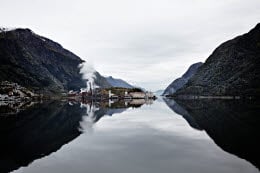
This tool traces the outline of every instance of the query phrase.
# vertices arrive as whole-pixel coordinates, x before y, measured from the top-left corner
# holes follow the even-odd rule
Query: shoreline
[[[161,96],[163,97],[171,99],[175,99],[192,100],[197,100],[208,99],[225,100],[244,100],[242,99],[249,100],[253,100],[260,99],[256,96],[241,96],[235,95],[237,96],[225,95],[220,96],[218,95],[180,95],[174,96],[174,95],[172,96]]]

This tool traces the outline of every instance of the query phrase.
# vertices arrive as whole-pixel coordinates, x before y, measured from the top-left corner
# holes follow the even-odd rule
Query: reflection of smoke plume
[[[95,117],[95,112],[99,110],[99,108],[98,108],[93,104],[81,104],[81,108],[85,108],[86,110],[86,116],[83,116],[81,123],[80,121],[80,126],[79,130],[82,132],[90,132],[92,131],[92,127],[94,123]]]
[[[81,92],[86,91],[91,91],[89,90],[94,89],[98,87],[95,83],[96,75],[95,76],[96,71],[93,67],[93,66],[87,63],[82,63],[80,65],[79,64],[80,72],[83,76],[82,77],[85,81],[86,79],[86,88],[82,89],[81,88]]]

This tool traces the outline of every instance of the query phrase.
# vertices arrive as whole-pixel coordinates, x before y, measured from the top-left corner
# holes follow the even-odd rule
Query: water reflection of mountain
[[[197,123],[195,120],[188,112],[172,99],[163,98],[163,99],[169,108],[170,108],[176,113],[183,116],[184,119],[188,122],[190,126],[198,130],[203,130]]]
[[[219,146],[224,150],[228,152],[236,155],[249,161],[253,164],[258,168],[260,168],[259,149],[260,143],[259,141],[260,137],[259,130],[260,132],[260,119],[259,115],[260,111],[259,101],[247,100],[242,101],[240,100],[177,100],[178,104],[182,108],[177,108],[173,106],[167,101],[166,102],[172,110],[184,116],[184,118],[188,115],[193,118],[200,128],[204,129],[213,140]],[[181,109],[183,111],[177,111]],[[191,122],[186,119],[189,123]],[[191,126],[194,127],[192,123]]]
[[[111,115],[115,113],[120,113],[124,111],[129,107],[132,107],[131,104],[125,105],[122,108],[119,104],[115,108],[106,106],[109,103],[85,103],[85,104],[74,102],[76,103],[70,104],[67,102],[52,101],[52,102],[37,104],[27,109],[8,116],[0,116],[0,136],[1,140],[0,145],[0,173],[9,172],[17,169],[22,166],[26,166],[35,160],[50,154],[60,149],[63,145],[68,143],[78,137],[82,132],[81,124],[84,119],[83,117],[90,117],[91,121],[91,124],[96,122],[105,115]]]
[[[8,172],[17,169],[22,166],[26,166],[34,160],[40,158],[53,152],[58,150],[61,146],[67,143],[75,138],[81,134],[78,130],[79,122],[84,114],[85,113],[84,109],[80,109],[79,105],[70,106],[64,102],[52,102],[48,103],[38,104],[26,110],[22,111],[15,115],[10,116],[0,117],[0,135],[1,139],[0,148],[0,155],[1,161],[0,172]]]

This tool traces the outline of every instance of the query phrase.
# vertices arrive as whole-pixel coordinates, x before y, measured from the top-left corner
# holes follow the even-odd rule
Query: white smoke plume
[[[91,90],[89,89],[94,89],[99,87],[95,84],[96,75],[95,74],[96,70],[94,69],[93,65],[89,64],[85,62],[79,65],[80,70],[80,74],[82,74],[82,77],[85,81],[86,79],[86,88],[82,88],[81,91],[82,92],[87,91],[87,92]]]

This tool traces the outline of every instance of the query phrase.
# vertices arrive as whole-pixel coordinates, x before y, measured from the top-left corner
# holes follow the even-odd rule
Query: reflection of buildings
[[[122,100],[114,99],[110,99],[107,101],[99,102],[89,101],[85,102],[81,102],[82,107],[86,108],[87,115],[89,120],[93,122],[97,122],[99,119],[105,115],[109,115],[111,116],[116,113],[120,113],[128,109],[129,108],[136,108],[140,107],[145,104],[146,105],[150,105],[154,102],[153,101],[152,99],[138,99]]]
[[[260,130],[260,117],[258,116],[260,112],[259,101],[255,100],[229,100],[204,99],[200,100],[176,100],[177,104],[170,104],[174,101],[170,100],[166,101],[167,105],[177,113],[182,115],[188,122],[191,126],[197,129],[201,130],[205,130],[210,137],[214,140],[214,142],[224,150],[228,152],[236,155],[249,161],[253,164],[258,168],[260,168],[260,160],[259,158],[260,152],[259,148],[260,144],[259,140],[260,136],[259,132]]]

